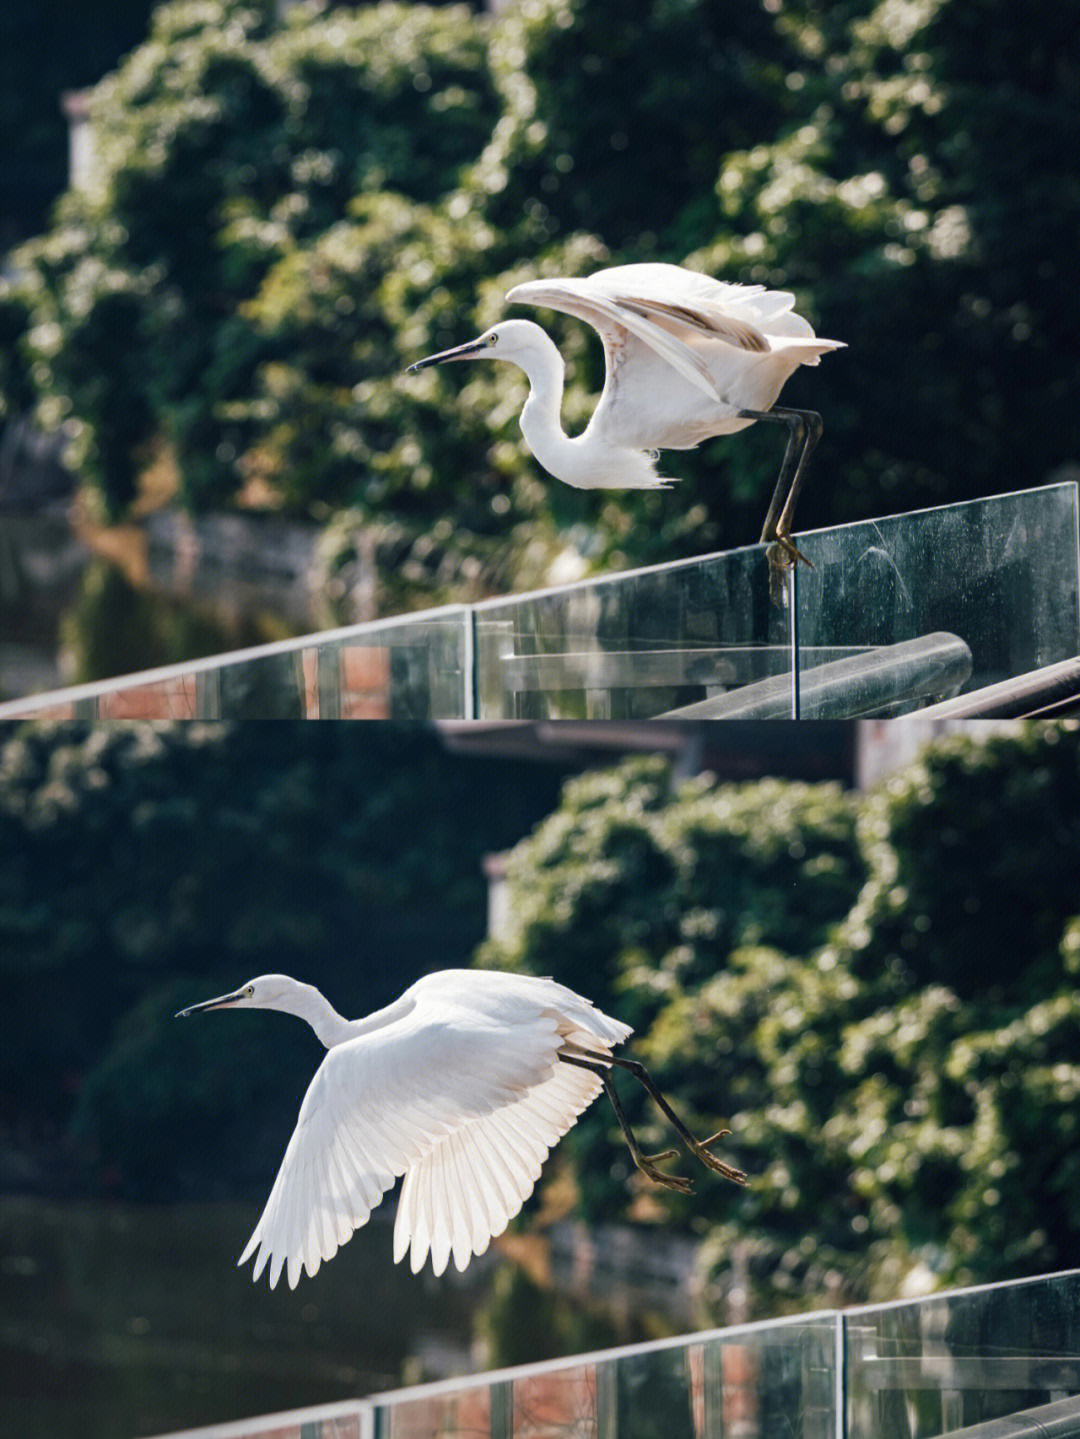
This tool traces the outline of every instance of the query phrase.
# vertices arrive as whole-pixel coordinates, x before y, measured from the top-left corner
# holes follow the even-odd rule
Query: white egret
[[[423,977],[392,1004],[360,1020],[348,1021],[313,987],[282,975],[262,975],[229,994],[183,1009],[178,1017],[226,1007],[277,1009],[307,1020],[328,1052],[305,1094],[298,1120],[265,1208],[238,1263],[255,1256],[253,1279],[269,1264],[271,1289],[286,1265],[291,1288],[305,1268],[312,1277],[368,1218],[398,1176],[404,1175],[394,1230],[394,1262],[409,1252],[412,1271],[418,1273],[430,1252],[435,1275],[443,1273],[451,1256],[460,1271],[503,1230],[531,1193],[549,1151],[604,1087],[610,1096],[636,1165],[654,1181],[685,1193],[691,1182],[656,1167],[677,1151],[642,1155],[610,1079],[611,1065],[628,1069],[641,1080],[699,1161],[738,1184],[747,1176],[708,1152],[726,1130],[701,1143],[688,1132],[638,1063],[613,1056],[612,1049],[631,1035],[630,1027],[601,1013],[587,1000],[552,980],[492,971],[450,970]]]
[[[562,429],[560,414],[564,382],[563,358],[547,333],[531,321],[511,320],[494,325],[475,340],[416,362],[409,373],[440,363],[483,357],[516,362],[530,379],[530,393],[520,418],[524,437],[539,463],[557,479],[579,488],[653,489],[672,483],[656,473],[657,450],[694,448],[705,439],[738,431],[759,420],[782,423],[789,432],[783,465],[761,539],[777,541],[781,566],[801,557],[789,537],[795,502],[822,427],[815,412],[774,408],[783,385],[800,365],[817,365],[822,354],[845,347],[842,342],[817,338],[809,322],[794,313],[795,296],[760,286],[726,283],[672,264],[650,263],[607,268],[587,278],[545,279],[518,284],[506,299],[564,312],[588,321],[600,334],[606,355],[605,389],[583,434],[570,439]]]

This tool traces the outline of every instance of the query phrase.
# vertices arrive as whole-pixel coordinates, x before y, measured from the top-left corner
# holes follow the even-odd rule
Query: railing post
[[[596,1431],[597,1439],[617,1439],[618,1429],[618,1413],[616,1375],[616,1367],[620,1360],[611,1360],[596,1364]]]
[[[513,1439],[513,1381],[501,1381],[491,1384],[490,1401],[490,1439]]]

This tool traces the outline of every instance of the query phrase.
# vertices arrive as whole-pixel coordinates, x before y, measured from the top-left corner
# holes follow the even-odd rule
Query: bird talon
[[[766,551],[766,557],[770,565],[775,569],[782,571],[793,569],[797,563],[804,563],[812,570],[816,567],[797,547],[789,536],[777,534],[773,542]]]
[[[653,1155],[643,1157],[648,1164],[653,1165],[676,1157],[678,1151],[674,1149],[670,1149]]]
[[[702,1148],[695,1151],[699,1159],[710,1169],[733,1182],[742,1185],[747,1183],[747,1175],[742,1171],[715,1157],[706,1150]]]
[[[656,1167],[653,1159],[661,1159],[674,1156],[676,1151],[672,1150],[653,1157],[642,1156],[638,1163],[638,1168],[653,1182],[681,1193],[693,1193],[693,1184],[690,1179],[682,1176],[668,1174]]]
[[[709,1146],[731,1133],[730,1129],[722,1129],[704,1141],[696,1141],[690,1146],[692,1151],[706,1167],[737,1184],[747,1184],[747,1178],[745,1173],[715,1156],[709,1150]]]

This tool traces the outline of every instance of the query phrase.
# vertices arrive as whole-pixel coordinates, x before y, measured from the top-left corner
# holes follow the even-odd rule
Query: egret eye
[[[487,342],[489,346],[493,346],[497,344],[498,338],[497,334],[492,333],[488,338]]]
[[[249,984],[245,990],[245,994],[249,997],[253,997],[255,990],[253,984]]]

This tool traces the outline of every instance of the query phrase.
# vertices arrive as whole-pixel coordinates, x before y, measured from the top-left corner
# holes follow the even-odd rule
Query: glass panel
[[[801,717],[837,718],[905,713],[935,701],[1020,675],[1080,653],[1080,596],[1078,592],[1077,487],[1065,484],[798,536],[798,544],[815,568],[799,566],[795,584]]]
[[[379,1406],[376,1411],[375,1433],[378,1439],[461,1439],[481,1439],[507,1433],[504,1385],[486,1384],[443,1392],[435,1388],[416,1397]]]
[[[770,716],[791,716],[791,654],[787,607],[770,596],[770,569],[762,546],[643,570],[538,594],[480,605],[475,608],[476,712],[479,718],[580,718],[725,717],[736,701],[735,692],[748,685]]]
[[[677,1439],[885,1439],[1075,1439],[1080,1433],[1080,1271],[889,1304],[766,1322],[387,1394],[361,1401],[249,1420],[190,1434],[235,1439]]]
[[[155,1439],[371,1439],[371,1408],[359,1400],[347,1402],[254,1417],[166,1435],[158,1435]]]
[[[949,1294],[878,1308],[845,1313],[848,1439],[922,1439],[961,1432],[965,1439],[1012,1439],[1080,1435],[1080,1274],[1071,1274]]]
[[[700,1373],[700,1390],[694,1389],[694,1434],[703,1439],[737,1436],[741,1439],[771,1439],[775,1436],[790,1436],[794,1439],[831,1439],[840,1433],[838,1408],[838,1321],[831,1313],[811,1317],[724,1331],[687,1347],[689,1374]],[[661,1428],[655,1427],[656,1439],[667,1439]]]
[[[450,607],[0,705],[0,718],[30,715],[91,718],[654,718],[744,718],[891,716],[1080,655],[1080,556],[1077,538],[1077,486],[1067,484],[798,536],[813,565],[784,575],[771,568],[762,545],[472,607]],[[799,655],[797,694],[791,656]]]
[[[724,1435],[746,1439],[832,1439],[838,1432],[836,1361],[838,1326],[835,1316],[827,1315],[733,1329],[691,1339],[638,1347],[578,1362],[504,1373],[488,1384],[442,1390],[428,1389],[377,1404],[376,1431],[381,1439],[618,1439],[721,1439]]]
[[[318,717],[338,719],[377,718],[405,720],[423,720],[467,717],[469,612],[463,606],[381,625],[366,626],[341,637],[322,637],[313,652],[317,663]]]
[[[363,625],[150,672],[120,680],[79,687],[0,706],[0,717],[33,715],[40,718],[133,719],[383,719],[422,720],[464,717],[468,692],[466,670],[468,611],[461,606],[387,622]]]

